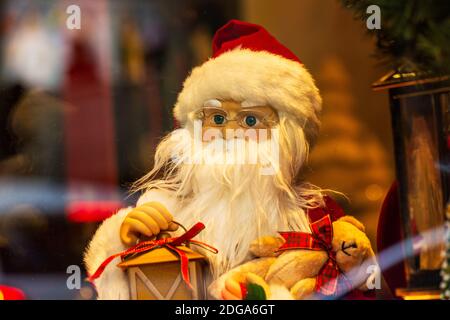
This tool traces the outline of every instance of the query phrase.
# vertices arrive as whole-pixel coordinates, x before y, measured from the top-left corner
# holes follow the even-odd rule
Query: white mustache
[[[173,139],[178,141],[173,149],[172,160],[177,165],[198,165],[202,164],[209,165],[261,165],[261,175],[275,175],[280,169],[280,160],[278,134],[273,128],[272,138],[268,140],[258,141],[251,139],[242,138],[224,139],[213,139],[212,141],[204,142],[181,132]]]

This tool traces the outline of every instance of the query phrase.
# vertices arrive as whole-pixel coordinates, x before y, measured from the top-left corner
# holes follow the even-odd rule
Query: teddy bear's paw
[[[316,283],[316,279],[314,278],[307,278],[299,281],[290,289],[290,292],[294,299],[299,300],[312,299],[314,295],[314,290]]]
[[[272,236],[265,236],[259,238],[255,240],[250,243],[249,251],[254,255],[258,257],[272,257],[280,255],[274,252],[286,241],[282,237]]]

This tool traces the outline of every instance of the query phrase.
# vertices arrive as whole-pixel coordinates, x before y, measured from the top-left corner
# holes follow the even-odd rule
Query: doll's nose
[[[229,121],[225,127],[223,127],[222,136],[223,134],[224,139],[230,140],[231,139],[237,139],[235,138],[241,139],[245,137],[245,129],[240,126],[236,121]]]
[[[242,129],[236,121],[228,121],[226,125],[223,128],[222,134],[225,139],[232,139],[241,137],[243,132],[242,133]]]

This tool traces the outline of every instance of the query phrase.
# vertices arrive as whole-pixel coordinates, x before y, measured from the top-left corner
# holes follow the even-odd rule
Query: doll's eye
[[[219,114],[215,114],[213,117],[213,120],[216,125],[221,125],[225,122],[225,118],[224,116]]]
[[[248,127],[252,127],[256,125],[258,121],[256,117],[252,115],[249,115],[245,117],[245,123]]]

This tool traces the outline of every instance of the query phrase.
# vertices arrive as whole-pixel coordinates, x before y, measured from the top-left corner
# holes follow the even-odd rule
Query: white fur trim
[[[154,189],[146,192],[139,198],[136,205],[139,206],[147,202],[155,201],[160,203],[164,205],[170,213],[174,214],[177,210],[177,206],[176,201],[167,191],[158,190]]]
[[[305,129],[306,135],[314,128],[319,126],[318,114],[321,110],[321,97],[312,77],[302,64],[265,51],[254,51],[239,48],[224,53],[217,57],[210,59],[202,65],[194,68],[184,83],[174,109],[174,117],[183,125],[193,118],[195,111],[201,109],[205,101],[212,99],[230,99],[241,102],[250,101],[254,104],[269,105],[280,111],[293,115]]]
[[[131,208],[121,210],[116,214],[105,220],[97,230],[86,251],[84,259],[88,274],[92,275],[104,260],[110,256],[127,249],[122,243],[119,235],[120,225]],[[116,258],[107,266],[102,274],[94,283],[97,289],[98,299],[106,300],[113,299],[129,299],[129,288],[126,273],[116,266],[120,262],[120,258]]]
[[[221,293],[222,290],[225,286],[225,281],[232,273],[237,271],[233,270],[222,275],[215,281],[210,284],[208,288],[208,292],[211,296],[211,299],[222,300]],[[268,300],[295,300],[289,290],[284,286],[276,284],[269,285],[270,293]]]
[[[272,284],[269,286],[270,290],[270,296],[267,300],[294,300],[294,298],[288,289],[284,286],[279,285],[275,284]]]
[[[119,235],[120,227],[125,217],[133,208],[126,208],[121,210],[103,222],[96,232],[87,248],[84,258],[86,269],[89,275],[93,274],[100,264],[108,257],[124,250],[127,248],[121,241]],[[126,273],[116,266],[120,262],[120,258],[116,258],[107,266],[102,274],[98,279],[94,281],[98,295],[98,299],[104,300],[117,299],[130,299],[130,295],[128,281]],[[169,195],[159,191],[153,190],[145,193],[138,200],[137,205],[152,201],[157,201],[161,203],[172,213],[175,208],[175,204]]]
[[[207,288],[207,292],[211,300],[222,300],[221,292],[225,286],[225,282],[227,278],[231,275],[232,271],[224,273],[220,276],[214,281],[213,281],[209,284]]]

